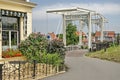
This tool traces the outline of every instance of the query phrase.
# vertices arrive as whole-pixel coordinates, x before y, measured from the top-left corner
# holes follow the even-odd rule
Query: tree
[[[77,29],[76,25],[74,25],[71,23],[67,25],[69,26],[66,27],[66,35],[67,45],[73,45],[78,44],[79,38],[80,37],[76,35]]]
[[[57,34],[57,37],[62,40],[63,40],[63,34]]]

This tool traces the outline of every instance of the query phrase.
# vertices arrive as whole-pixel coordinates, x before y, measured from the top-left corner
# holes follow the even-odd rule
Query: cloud
[[[87,3],[89,4],[85,3],[87,4],[83,3],[69,3],[69,5],[67,4],[59,4],[61,3],[57,4],[51,5],[40,7],[41,8],[36,8],[33,12],[33,19],[35,20],[39,20],[37,19],[42,20],[44,20],[48,18],[52,19],[50,18],[57,18],[62,16],[58,15],[52,14],[47,14],[46,11],[50,9],[57,9],[66,8],[79,7],[88,9],[93,10],[104,15],[116,15],[120,14],[120,8],[119,10],[120,6],[120,5],[116,3],[107,3],[103,4],[95,3]]]

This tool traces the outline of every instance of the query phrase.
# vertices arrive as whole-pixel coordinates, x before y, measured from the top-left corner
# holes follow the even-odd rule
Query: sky
[[[32,2],[37,4],[38,5],[34,8],[33,9],[33,30],[34,32],[38,32],[45,33],[45,34],[49,32],[53,32],[57,34],[61,33],[62,31],[62,16],[57,14],[46,13],[47,10],[53,9],[70,8],[77,7],[84,8],[88,9],[93,10],[101,14],[106,17],[108,21],[109,22],[105,24],[104,29],[105,30],[109,30],[109,31],[111,30],[116,32],[116,33],[120,32],[120,0],[29,0]],[[99,28],[94,26],[92,29],[94,31],[99,30]],[[83,31],[87,32],[87,27],[85,27],[84,26]]]

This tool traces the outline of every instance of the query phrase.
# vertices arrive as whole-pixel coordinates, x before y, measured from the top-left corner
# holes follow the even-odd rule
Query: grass
[[[93,58],[97,58],[111,61],[120,62],[120,44],[119,46],[115,46],[108,48],[107,49],[105,53],[104,50],[97,51],[95,52],[91,52],[85,55]]]

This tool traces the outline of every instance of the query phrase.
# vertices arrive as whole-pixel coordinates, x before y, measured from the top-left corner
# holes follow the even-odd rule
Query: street
[[[111,62],[109,61],[103,60],[92,58],[91,58],[84,56],[84,52],[85,53],[88,51],[80,50],[75,50],[77,51],[72,51],[67,53],[65,60],[65,63],[68,67],[69,68],[67,72],[65,72],[65,73],[50,77],[42,79],[43,80],[120,80],[120,63]]]

